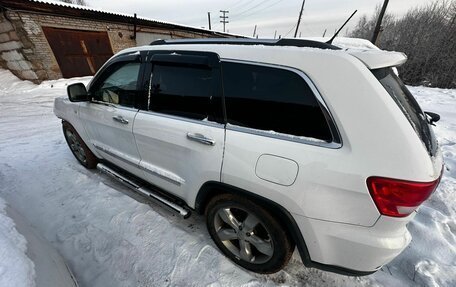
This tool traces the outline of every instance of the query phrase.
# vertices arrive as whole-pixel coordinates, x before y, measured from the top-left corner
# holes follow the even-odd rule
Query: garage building
[[[0,0],[0,67],[8,69],[21,79],[28,80],[38,83],[44,80],[92,75],[100,68],[103,63],[115,53],[125,48],[147,44],[156,39],[189,38],[234,37],[229,34],[139,17],[94,9],[89,7],[51,1],[39,0]]]

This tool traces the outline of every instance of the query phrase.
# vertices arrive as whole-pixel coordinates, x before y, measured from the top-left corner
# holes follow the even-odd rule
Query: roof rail
[[[193,44],[213,44],[236,45],[254,45],[277,46],[284,46],[307,47],[325,49],[335,50],[339,50],[342,48],[327,43],[309,40],[299,39],[252,39],[220,38],[203,38],[201,39],[183,39],[161,40],[157,40],[150,43],[150,45],[170,45]]]

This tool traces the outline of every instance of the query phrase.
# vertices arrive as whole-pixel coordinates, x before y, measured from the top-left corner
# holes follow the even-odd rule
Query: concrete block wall
[[[38,82],[39,79],[32,64],[23,53],[24,45],[20,36],[21,33],[10,19],[5,18],[4,15],[0,15],[0,66],[5,69],[9,69],[13,74],[22,79]]]

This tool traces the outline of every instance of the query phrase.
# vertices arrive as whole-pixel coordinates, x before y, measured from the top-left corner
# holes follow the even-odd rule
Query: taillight
[[[367,182],[368,188],[373,199],[380,213],[383,215],[395,217],[405,217],[410,214],[436,190],[440,180],[440,176],[437,180],[430,182],[416,182],[380,177],[368,177]]]

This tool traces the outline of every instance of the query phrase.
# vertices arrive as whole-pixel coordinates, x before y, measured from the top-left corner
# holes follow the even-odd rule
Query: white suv
[[[206,214],[208,230],[216,244],[226,256],[244,268],[261,273],[276,272],[286,265],[296,245],[305,265],[349,275],[363,275],[373,273],[400,253],[412,239],[405,225],[412,219],[418,206],[436,190],[442,171],[442,156],[430,126],[438,119],[438,115],[422,111],[413,97],[391,68],[407,61],[404,53],[342,49],[326,43],[303,40],[206,39],[158,41],[146,46],[124,50],[109,60],[87,86],[76,84],[68,87],[69,99],[59,98],[55,101],[55,114],[62,119],[65,137],[76,158],[87,168],[99,168],[141,193],[160,201],[186,217],[193,211]]]

